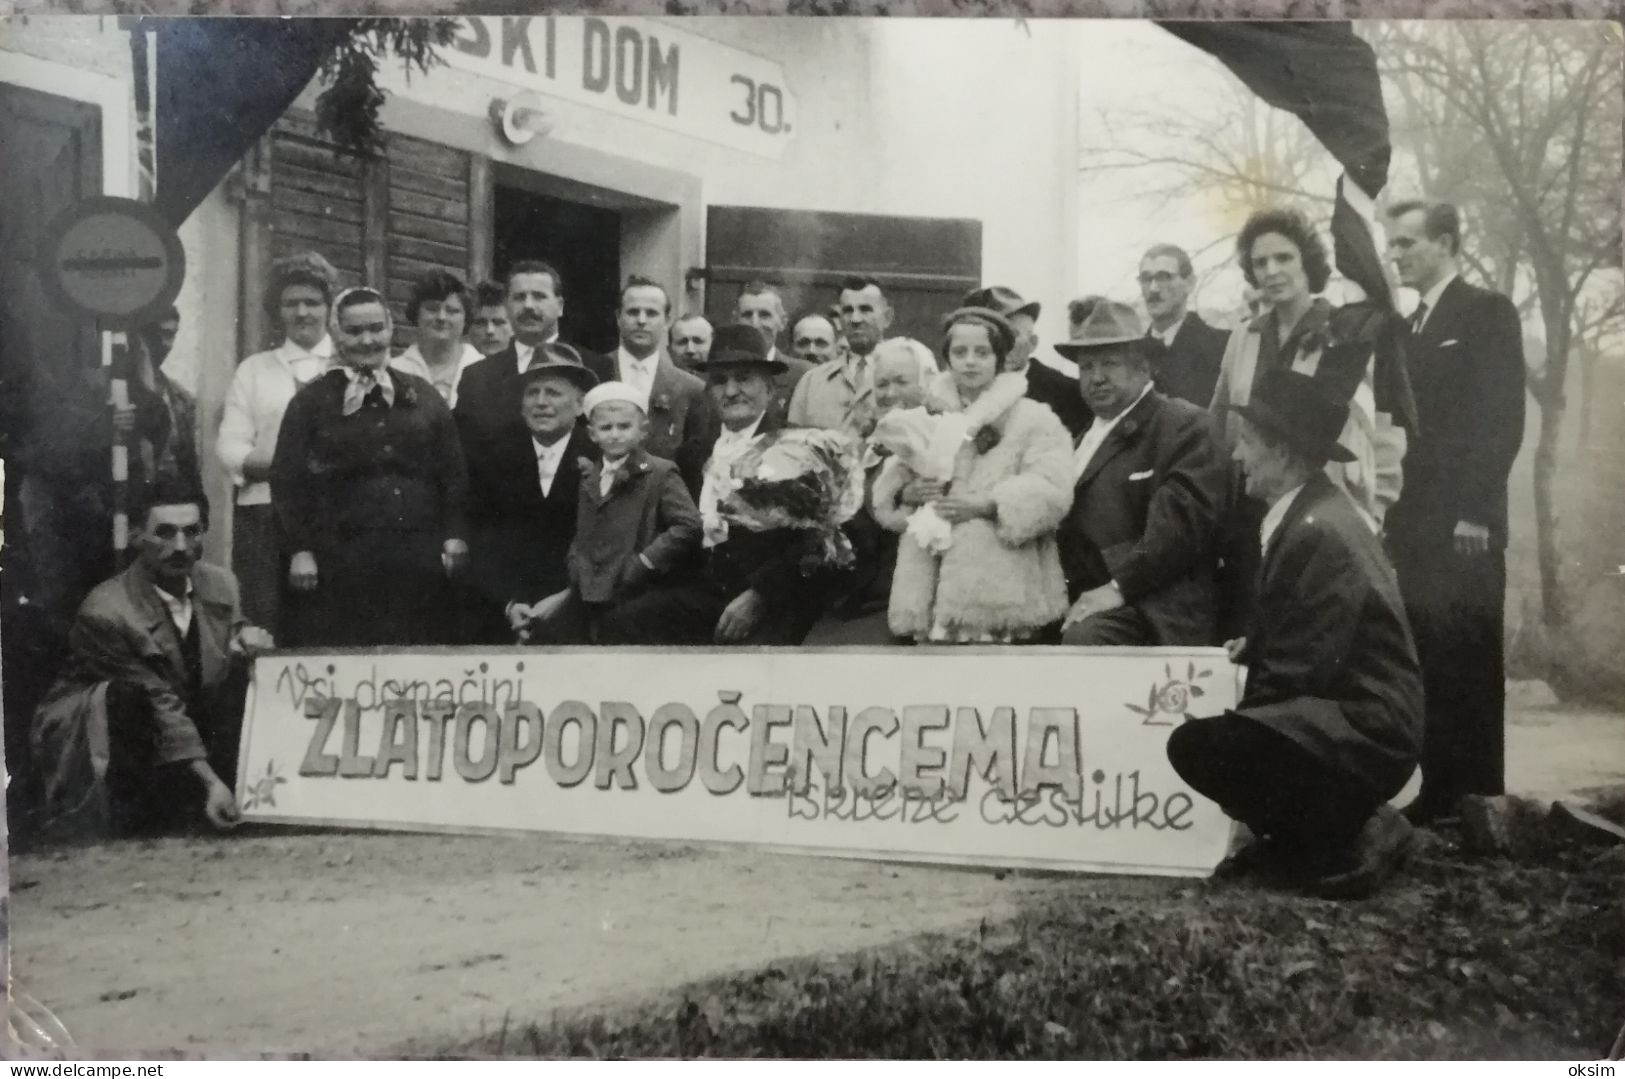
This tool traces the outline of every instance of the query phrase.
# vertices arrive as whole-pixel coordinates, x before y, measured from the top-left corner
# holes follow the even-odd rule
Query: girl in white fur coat
[[[1056,530],[1072,501],[1071,441],[1050,408],[1027,398],[1025,375],[1000,372],[1016,336],[1009,323],[995,311],[971,308],[948,315],[943,349],[950,367],[933,381],[926,406],[934,412],[964,411],[972,417],[969,436],[958,452],[951,481],[942,485],[920,480],[896,458],[889,461],[874,485],[872,498],[875,520],[893,531],[904,532],[914,502],[934,502],[938,513],[953,525],[951,546],[938,556],[907,535],[900,540],[887,617],[893,633],[924,643],[1020,642],[1063,618],[1068,602],[1055,541]]]

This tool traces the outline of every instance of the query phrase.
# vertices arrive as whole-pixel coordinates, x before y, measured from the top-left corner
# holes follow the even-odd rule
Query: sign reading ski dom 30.
[[[1220,809],[1187,789],[1165,759],[1167,734],[1190,716],[1215,714],[1236,704],[1240,673],[1218,649],[919,649],[844,652],[578,649],[273,655],[259,659],[244,739],[238,791],[248,819],[388,828],[506,829],[627,838],[755,844],[810,853],[936,862],[1177,875],[1206,875],[1224,854],[1230,828]]]
[[[464,17],[452,47],[441,51],[448,65],[510,85],[616,113],[764,157],[778,159],[794,131],[794,101],[779,63],[665,23],[645,19],[554,16]]]

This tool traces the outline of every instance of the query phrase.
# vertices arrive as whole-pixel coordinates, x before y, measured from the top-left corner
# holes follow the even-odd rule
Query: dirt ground
[[[225,840],[172,840],[46,851],[16,856],[11,865],[13,978],[61,1020],[80,1047],[129,1050],[385,1052],[446,1044],[512,1023],[544,1020],[558,1009],[606,1009],[699,979],[790,958],[864,949],[928,932],[974,931],[980,922],[997,923],[1040,901],[1075,895],[1169,895],[1189,886],[1176,881],[1006,874],[763,854],[747,849],[576,842],[549,837],[486,838],[262,831]],[[1538,688],[1517,687],[1508,734],[1509,780],[1513,790],[1549,798],[1625,780],[1625,715],[1563,711]]]

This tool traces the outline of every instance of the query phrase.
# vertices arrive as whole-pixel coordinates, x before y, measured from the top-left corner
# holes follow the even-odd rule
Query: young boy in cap
[[[640,394],[626,383],[611,381],[599,384],[585,396],[583,407],[588,433],[601,455],[601,463],[586,464],[579,492],[575,534],[567,558],[568,587],[535,605],[528,639],[557,644],[596,643],[598,623],[606,611],[655,584],[667,583],[689,563],[701,543],[701,518],[674,462],[648,454],[642,447],[649,429]]]

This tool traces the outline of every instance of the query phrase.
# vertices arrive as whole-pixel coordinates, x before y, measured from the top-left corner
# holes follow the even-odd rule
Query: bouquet
[[[863,506],[864,478],[857,444],[849,437],[829,430],[791,429],[773,432],[761,437],[729,466],[727,491],[720,494],[718,509],[723,521],[753,531],[792,529],[806,534],[807,550],[801,561],[804,574],[821,569],[845,569],[855,560],[851,544],[841,528]]]
[[[881,418],[874,431],[874,440],[917,476],[923,479],[947,482],[952,477],[958,452],[968,436],[971,420],[964,412],[951,412],[935,415],[924,408],[895,409]],[[906,531],[924,550],[939,554],[948,550],[952,542],[952,525],[938,514],[934,503],[927,503],[910,514]]]

